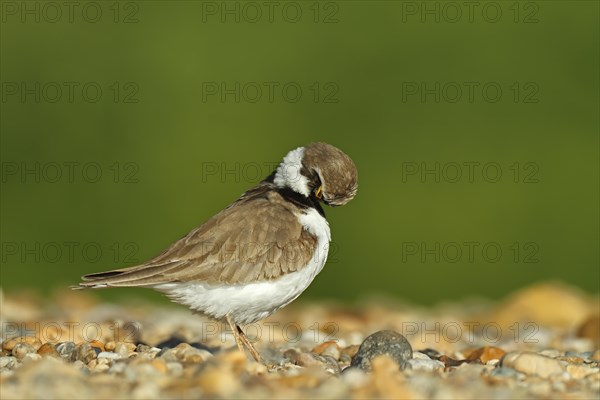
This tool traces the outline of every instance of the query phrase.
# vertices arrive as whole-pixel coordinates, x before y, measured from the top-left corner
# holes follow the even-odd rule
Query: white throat
[[[274,184],[281,188],[287,187],[307,197],[310,195],[308,183],[309,183],[307,178],[301,174],[302,164],[302,160],[304,156],[305,147],[300,147],[289,152],[278,166],[274,179]]]

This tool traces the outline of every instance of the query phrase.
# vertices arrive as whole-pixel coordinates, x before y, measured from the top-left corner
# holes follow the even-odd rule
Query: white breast
[[[265,318],[297,298],[310,284],[314,278],[322,269],[326,261],[331,237],[329,226],[325,218],[314,209],[310,208],[298,217],[305,229],[317,237],[317,246],[308,266],[296,272],[290,273],[276,280],[231,286],[213,285],[198,282],[180,283],[171,283],[154,286],[154,288],[164,292],[174,301],[186,305],[192,309],[203,313],[217,319],[222,319],[228,313],[237,324],[246,324],[255,322]]]

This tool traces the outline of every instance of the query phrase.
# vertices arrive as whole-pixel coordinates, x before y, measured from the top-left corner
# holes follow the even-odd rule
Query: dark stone
[[[360,368],[364,371],[371,371],[371,362],[376,356],[387,355],[397,363],[400,369],[408,368],[407,360],[412,359],[412,348],[406,338],[399,333],[388,330],[377,332],[367,337],[360,346],[358,351],[352,360],[351,366]]]
[[[440,353],[437,350],[429,348],[425,348],[427,349],[421,350],[419,352],[424,354],[434,360],[438,359],[440,357]]]
[[[481,362],[479,359],[473,360],[457,360],[452,358],[445,355],[444,355],[437,357],[440,362],[444,363],[445,367],[454,367],[459,366],[464,363],[476,363],[481,364]]]
[[[164,350],[173,348],[182,343],[187,343],[187,341],[183,339],[176,336],[170,338],[154,346],[163,350],[156,356],[159,357],[164,351]],[[193,342],[195,343],[190,343],[190,347],[191,346],[197,349],[209,351],[212,354],[216,353],[219,349],[219,347],[210,347],[198,342]]]

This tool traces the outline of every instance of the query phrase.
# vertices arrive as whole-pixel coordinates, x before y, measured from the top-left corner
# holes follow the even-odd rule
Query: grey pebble
[[[393,359],[398,365],[401,370],[408,367],[407,361],[411,359],[413,354],[412,348],[407,340],[404,336],[397,332],[389,330],[385,330],[374,333],[366,338],[360,346],[358,351],[352,360],[351,366],[360,368],[365,371],[371,371],[371,361],[376,357],[382,355],[386,355]]]
[[[64,359],[70,359],[76,348],[76,347],[75,343],[71,342],[62,342],[62,343],[57,344],[56,349],[60,356]]]
[[[1,357],[0,358],[0,369],[7,368],[5,369],[10,369],[14,368],[17,364],[17,360],[16,357],[10,356],[3,356]]]
[[[136,347],[135,352],[140,353],[148,352],[153,348],[149,346],[144,344],[138,344]]]
[[[593,351],[583,352],[567,351],[565,354],[566,357],[576,357],[589,360],[593,356],[594,352]]]

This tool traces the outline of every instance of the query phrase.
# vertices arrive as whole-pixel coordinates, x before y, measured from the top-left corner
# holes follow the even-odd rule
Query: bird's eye
[[[315,196],[319,199],[323,198],[322,197],[322,185],[320,185],[317,190],[316,189]]]

